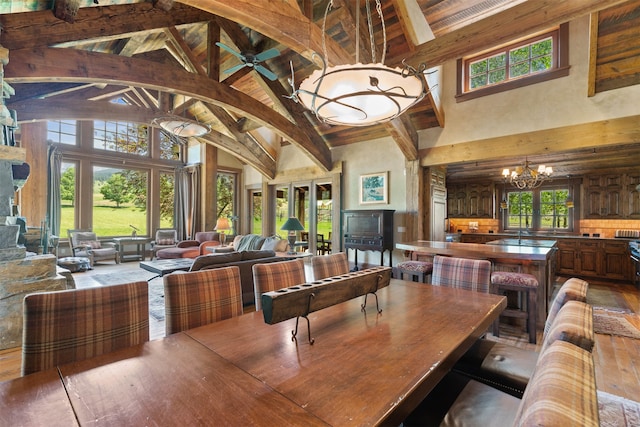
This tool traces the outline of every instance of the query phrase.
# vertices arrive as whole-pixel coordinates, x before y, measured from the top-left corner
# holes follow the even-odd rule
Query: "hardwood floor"
[[[597,385],[598,389],[606,392],[633,400],[639,400],[640,392],[640,340],[617,336],[596,334],[596,343],[593,351],[594,355]],[[626,315],[627,320],[640,329],[640,290],[632,284],[597,282],[590,281],[590,288],[604,287],[617,294],[618,299],[623,300],[633,310],[632,314]],[[137,262],[129,262],[118,265],[110,264],[100,264],[90,271],[72,274],[78,288],[93,286],[97,284],[91,277],[96,274],[103,274],[124,269],[131,271],[137,271],[139,267]],[[20,348],[0,350],[0,381],[5,381],[20,376],[21,353]],[[527,334],[523,332],[521,328],[505,325],[501,330],[500,338],[488,337],[516,346],[533,350],[538,350],[540,345],[529,344]],[[164,336],[164,323],[150,316],[150,339],[158,339]],[[542,342],[542,331],[538,331],[538,343]]]

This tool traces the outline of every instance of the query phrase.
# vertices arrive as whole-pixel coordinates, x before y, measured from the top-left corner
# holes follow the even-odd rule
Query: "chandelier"
[[[179,117],[163,117],[152,120],[152,123],[158,126],[163,130],[171,135],[181,138],[196,137],[200,137],[210,132],[210,127],[206,125],[190,119]]]
[[[503,169],[502,174],[505,180],[509,180],[511,184],[519,189],[531,189],[539,187],[542,183],[550,178],[553,171],[551,166],[540,165],[537,170],[530,168],[528,160],[525,160],[524,167],[520,166],[515,168],[515,170],[511,171],[507,168]]]
[[[377,64],[373,28],[369,0],[365,0],[372,62],[367,64],[359,63],[359,43],[356,41],[356,64],[327,66],[328,62],[325,36],[327,15],[334,2],[330,0],[326,8],[322,27],[323,35],[323,59],[314,53],[313,58],[321,62],[322,69],[315,71],[301,83],[296,91],[293,76],[293,65],[291,64],[292,77],[289,82],[293,88],[291,99],[302,104],[305,108],[313,112],[320,121],[334,125],[357,126],[366,126],[383,123],[396,118],[418,102],[428,93],[424,74],[426,67],[423,63],[416,69],[403,62],[403,68],[391,68],[384,65],[386,45],[386,30],[380,0],[375,1],[376,9],[382,23],[383,45],[382,61]],[[356,13],[356,35],[355,40],[359,42],[359,9]]]

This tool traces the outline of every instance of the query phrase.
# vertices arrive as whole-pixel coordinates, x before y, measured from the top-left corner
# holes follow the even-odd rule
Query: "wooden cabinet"
[[[495,198],[493,183],[488,182],[486,183],[478,183],[456,184],[447,187],[447,211],[449,218],[493,218],[494,214]]]
[[[483,234],[478,234],[466,233],[461,235],[461,243],[470,243],[485,244],[490,241],[498,240],[502,238],[514,237],[510,235]]]
[[[615,219],[624,217],[623,208],[623,184],[622,186],[623,175],[619,174],[615,175],[603,175],[589,176],[584,178],[584,218]]]
[[[633,265],[630,260],[629,249],[629,243],[626,241],[603,241],[604,257],[602,261],[602,270],[605,277],[609,279],[613,279],[626,280],[633,277]]]
[[[558,239],[557,243],[558,251],[557,264],[558,274],[573,275],[580,277],[597,277],[615,280],[630,280],[632,276],[632,266],[628,252],[628,241],[577,239]]]
[[[578,264],[578,244],[576,240],[569,240],[561,239],[563,240],[558,240],[557,245],[558,250],[557,254],[557,272],[560,274],[567,274],[571,275],[575,274],[579,271]]]
[[[380,265],[383,265],[384,251],[387,250],[391,253],[394,247],[393,240],[393,220],[394,210],[342,210],[343,222],[343,246],[345,250],[352,249],[356,250],[355,259],[355,270],[358,270],[357,250],[368,251],[381,251],[381,260]],[[389,257],[389,266],[391,266],[391,255]]]
[[[627,218],[636,219],[640,219],[640,190],[635,188],[640,184],[640,173],[627,174],[624,185],[624,197],[625,201],[624,205]]]
[[[466,186],[458,184],[457,185],[447,186],[447,214],[449,218],[461,218],[466,216]]]
[[[602,250],[601,249],[600,242],[596,241],[579,241],[578,246],[578,269],[581,275],[594,276],[599,276],[601,271]]]

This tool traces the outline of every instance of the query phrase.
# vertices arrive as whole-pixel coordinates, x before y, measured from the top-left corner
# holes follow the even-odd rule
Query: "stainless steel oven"
[[[635,268],[634,281],[635,284],[640,285],[640,241],[631,241],[629,244],[629,250],[631,258]]]

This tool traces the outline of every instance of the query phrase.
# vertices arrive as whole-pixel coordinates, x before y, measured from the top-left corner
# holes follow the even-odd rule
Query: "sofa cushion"
[[[566,302],[573,300],[585,302],[588,289],[588,282],[585,281],[578,278],[570,278],[563,284],[554,298],[549,308],[544,330],[546,335],[559,311]]]
[[[252,260],[270,257],[274,257],[276,253],[272,250],[253,250],[251,251],[245,251],[240,253],[241,255],[241,260],[245,261],[246,260]]]
[[[219,233],[214,231],[204,232],[196,232],[195,234],[195,238],[194,238],[198,243],[202,243],[206,241],[219,241],[220,237],[219,238]]]
[[[539,425],[558,426],[574,425],[579,426],[599,426],[599,420],[595,373],[592,354],[584,349],[563,341],[555,341],[542,353],[538,361],[534,375],[526,389],[520,404],[514,426],[535,426]]]
[[[270,236],[265,239],[260,249],[263,250],[271,250],[277,252],[282,252],[287,251],[288,245],[288,240],[282,239],[278,236]]]
[[[593,313],[592,306],[586,303],[575,301],[568,301],[559,311],[555,319],[548,332],[545,333],[541,353],[553,342],[557,340],[567,341],[588,351],[591,351],[594,345],[595,339],[593,327]]]
[[[196,258],[189,271],[197,271],[205,267],[236,262],[240,261],[242,257],[242,254],[238,252],[232,252],[228,253],[225,253],[205,255],[200,256]]]

